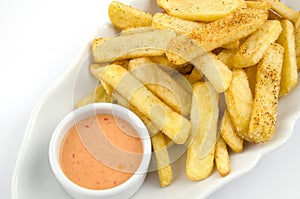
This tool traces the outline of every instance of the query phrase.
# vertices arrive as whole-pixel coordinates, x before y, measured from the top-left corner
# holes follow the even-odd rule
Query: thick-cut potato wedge
[[[104,41],[110,39],[108,38],[97,38],[93,40],[92,43],[92,48],[91,48],[92,50],[93,52],[96,47],[101,45]]]
[[[211,1],[203,0],[189,0],[185,1],[179,0],[157,0],[157,4],[162,8],[170,15],[193,21],[213,21],[223,17],[227,15],[240,6],[244,5],[244,1],[240,0],[209,0]]]
[[[296,21],[294,25],[295,27],[294,26],[295,30],[295,43],[296,51],[297,67],[299,71],[300,69],[300,12],[298,15],[298,19]]]
[[[100,74],[98,77],[94,76],[97,78],[98,78],[105,91],[107,95],[111,96],[114,91],[114,90],[111,86],[101,79],[100,78]],[[99,75],[100,73],[100,70],[102,70],[106,67],[99,65],[101,64],[91,64],[90,69],[91,73],[94,74],[96,74],[93,72],[97,70]]]
[[[198,29],[191,31],[187,34],[188,38],[183,36],[178,36],[172,39],[167,49],[166,55],[171,62],[177,65],[179,65],[191,60],[199,56],[206,51],[211,51],[225,44],[231,43],[248,36],[254,32],[267,20],[268,16],[268,12],[264,10],[253,9],[249,8],[242,8],[225,17],[205,25]]]
[[[144,123],[149,132],[150,136],[154,136],[155,135],[159,132],[160,132],[160,129],[158,128],[145,116],[137,109],[133,106],[123,97],[118,93],[116,92],[115,91],[112,95],[113,102],[114,101],[118,102],[116,103],[131,110],[140,117],[140,118]]]
[[[112,24],[118,28],[122,29],[136,27],[141,27],[150,26],[152,22],[152,15],[149,13],[147,13],[120,2],[114,1],[112,1],[108,9],[108,14]]]
[[[86,96],[82,98],[79,102],[76,103],[76,107],[78,108],[85,105],[93,103],[102,102],[111,102],[111,96],[107,94],[106,93],[106,92],[102,85],[99,85],[95,90]]]
[[[256,79],[257,65],[249,67],[248,67],[244,69],[247,75],[249,83],[250,88],[253,96],[254,96],[255,92]]]
[[[216,91],[220,93],[225,91],[229,86],[232,78],[232,73],[230,69],[221,61],[219,60],[217,56],[210,52],[209,52],[192,60],[191,62],[197,70],[199,70],[208,80],[215,89]]]
[[[186,20],[163,13],[157,13],[153,16],[152,25],[153,28],[168,29],[176,31],[178,33],[185,34],[190,31],[195,29],[200,28],[203,26],[203,23]]]
[[[239,48],[239,49],[236,54],[235,53],[232,57],[233,68],[242,68],[252,66],[258,63],[268,48],[269,48],[270,44],[275,42],[279,36],[282,30],[281,26],[279,21],[275,20],[269,20],[264,23],[255,33],[248,37],[248,38]]]
[[[152,61],[160,65],[161,66],[163,66],[162,69],[167,70],[168,68],[177,70],[178,71],[179,71],[184,68],[188,65],[187,63],[180,65],[176,65],[170,62],[166,56],[165,55],[163,56],[158,56],[150,57]]]
[[[139,81],[125,69],[123,67],[116,65],[110,65],[106,67],[104,71],[100,70],[100,78],[109,84],[121,95],[131,104],[135,107],[144,115],[151,120],[156,127],[161,128],[162,132],[170,138],[177,144],[183,144],[187,139],[191,130],[191,125],[189,121],[178,113],[174,111],[158,98],[150,91]],[[93,71],[96,73],[98,71]]]
[[[167,149],[167,144],[164,138],[164,135],[160,132],[155,135],[151,137],[152,144],[155,155],[158,172],[158,175],[161,187],[165,187],[171,184],[172,184],[173,179],[172,170],[170,163],[169,155]]]
[[[217,56],[219,60],[220,60],[231,69],[233,68],[232,65],[233,65],[232,63],[232,59],[233,53],[234,55],[237,51],[237,49],[223,49]]]
[[[139,80],[151,91],[158,97],[168,105],[176,111],[184,116],[188,116],[190,112],[191,95],[187,92],[172,78],[165,72],[156,65],[158,64],[153,63],[150,58],[145,57],[143,58],[139,58],[130,60],[129,67],[130,72]]]
[[[156,30],[155,29],[151,27],[138,27],[136,28],[131,28],[123,29],[120,34],[121,35],[128,35],[141,33],[148,32]]]
[[[291,21],[294,22],[297,20],[298,14],[297,12],[281,2],[272,2],[272,10],[273,10],[277,13],[282,17]]]
[[[277,44],[272,44],[258,65],[257,71],[255,92],[254,101],[252,109],[251,118],[249,128],[249,132],[244,135],[245,139],[252,142],[256,143],[265,142],[269,140],[273,137],[275,129],[277,118],[277,108],[279,96],[280,83],[282,66],[283,60],[284,49],[281,45]]]
[[[200,83],[196,83],[193,87],[193,96],[191,112],[192,132],[189,140],[187,152],[186,167],[186,174],[189,179],[194,180],[200,180],[204,179],[210,175],[213,169],[214,163],[214,155],[216,139],[217,124],[219,112],[218,102],[219,98],[219,95],[209,83],[202,82]]]
[[[93,55],[95,63],[111,62],[117,60],[128,59],[147,56],[160,56],[164,54],[167,47],[171,39],[175,37],[176,33],[172,31],[168,30],[152,30],[154,31],[133,34],[125,35],[121,35],[104,41],[93,50]]]
[[[238,48],[240,44],[239,40],[226,44],[223,45],[222,48],[229,49],[234,49]]]
[[[271,2],[263,1],[246,1],[246,3],[247,7],[255,9],[270,10],[272,6]]]
[[[220,137],[217,142],[215,148],[215,161],[217,170],[219,174],[223,177],[227,176],[230,172],[230,163],[229,156],[226,144],[222,138],[223,137]]]
[[[277,41],[277,43],[282,45],[285,49],[284,56],[281,79],[279,96],[283,96],[288,94],[296,85],[298,81],[297,62],[296,60],[295,43],[294,27],[293,25],[290,21],[286,20],[282,20],[281,23],[283,30],[279,37]]]
[[[225,111],[222,117],[222,118],[220,126],[221,135],[222,137],[230,148],[235,152],[238,153],[242,151],[243,149],[243,139],[239,137],[235,130],[234,126],[231,121],[228,111]]]
[[[244,138],[244,135],[248,133],[248,129],[250,120],[251,110],[252,112],[253,97],[250,89],[249,84],[246,73],[243,69],[235,69],[234,71],[233,69],[232,79],[231,83],[229,87],[225,92],[225,99],[227,107],[227,110],[230,116],[232,122],[238,135]]]

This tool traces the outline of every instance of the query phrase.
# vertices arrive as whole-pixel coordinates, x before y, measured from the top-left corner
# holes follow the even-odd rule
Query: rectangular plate
[[[89,72],[89,66],[92,62],[90,48],[90,44],[93,38],[99,37],[112,36],[116,33],[114,28],[106,21],[102,21],[101,27],[84,46],[69,68],[63,75],[43,96],[35,107],[31,115],[14,172],[12,188],[12,194],[14,199],[33,199],[37,198],[50,199],[64,199],[71,198],[64,190],[54,176],[50,168],[48,157],[48,149],[49,141],[53,131],[62,118],[74,109],[74,105],[78,100],[96,87],[98,81],[91,76]],[[279,105],[278,124],[274,138],[269,143],[256,145],[250,144],[246,144],[244,151],[239,154],[232,153],[230,157],[231,163],[231,174],[222,179],[216,171],[210,177],[203,181],[195,182],[188,180],[185,175],[185,156],[173,163],[174,183],[166,188],[160,188],[156,172],[149,173],[145,183],[133,198],[168,198],[172,195],[172,198],[202,198],[206,197],[222,186],[251,170],[257,163],[262,156],[282,145],[290,136],[296,119],[300,116],[300,85],[298,84],[291,94],[281,99]],[[125,0],[121,2],[130,4],[139,8],[153,13],[159,11],[155,0],[139,0],[133,1]],[[289,6],[299,9],[296,0],[287,2]],[[108,7],[109,1],[102,1],[104,7]]]

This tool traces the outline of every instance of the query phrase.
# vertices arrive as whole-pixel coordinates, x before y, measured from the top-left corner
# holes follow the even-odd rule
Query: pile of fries
[[[177,0],[157,0],[158,5],[164,12],[151,14],[116,1],[111,2],[108,11],[109,17],[113,25],[121,30],[120,35],[109,38],[96,38],[92,43],[92,51],[95,63],[90,66],[91,74],[101,82],[95,91],[85,97],[76,104],[77,107],[96,102],[108,102],[117,103],[130,109],[142,119],[149,131],[156,160],[160,186],[165,187],[173,182],[171,163],[168,152],[168,146],[173,144],[185,144],[187,150],[186,167],[186,176],[192,180],[203,180],[211,174],[215,165],[222,178],[230,173],[230,161],[227,146],[234,152],[238,153],[242,151],[244,141],[255,143],[265,143],[273,137],[277,121],[277,107],[279,98],[291,92],[298,82],[298,71],[300,67],[300,14],[277,0],[246,1],[242,0],[191,0],[187,1]],[[227,109],[222,112],[219,105],[224,94]]]

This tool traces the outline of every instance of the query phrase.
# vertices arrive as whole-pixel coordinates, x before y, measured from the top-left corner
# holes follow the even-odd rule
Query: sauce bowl
[[[96,103],[84,106],[77,109],[68,114],[58,125],[54,131],[51,138],[49,148],[49,159],[52,170],[57,179],[68,193],[75,198],[80,199],[110,199],[129,198],[140,188],[144,181],[147,174],[151,156],[151,141],[146,127],[139,117],[129,110],[121,106],[110,103]],[[82,187],[71,181],[64,173],[60,164],[60,150],[65,137],[69,129],[77,123],[91,116],[94,116],[98,114],[110,114],[126,121],[136,130],[143,145],[143,154],[141,162],[134,174],[126,181],[119,185],[108,189],[100,190],[94,190]]]

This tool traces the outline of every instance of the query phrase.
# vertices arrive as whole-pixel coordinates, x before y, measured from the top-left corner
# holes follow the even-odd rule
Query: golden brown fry
[[[109,65],[102,72],[100,69],[100,73],[101,74],[97,75],[98,71],[94,71],[95,75],[109,84],[121,95],[131,104],[135,107],[144,115],[153,122],[156,127],[161,128],[162,132],[172,139],[175,143],[179,144],[183,144],[187,139],[191,130],[191,125],[189,121],[166,105],[150,91],[140,82],[130,74],[127,70],[120,66],[116,65]]]
[[[223,137],[220,137],[217,142],[215,148],[215,161],[217,170],[222,177],[223,177],[227,176],[230,172],[230,164],[229,155],[228,153],[226,144],[222,138]]]
[[[163,13],[157,13],[153,16],[152,27],[155,28],[168,29],[176,31],[178,33],[185,34],[190,31],[195,29],[200,28],[203,26],[203,23],[195,22],[176,17]]]
[[[170,62],[166,56],[165,55],[163,56],[158,56],[150,57],[152,61],[158,64],[163,67],[162,68],[163,70],[167,70],[168,68],[173,69],[179,71],[184,68],[189,64],[187,63],[180,65],[176,65]]]
[[[232,63],[234,68],[242,68],[252,66],[258,63],[268,48],[269,48],[270,44],[275,42],[279,36],[282,30],[281,26],[279,21],[275,20],[269,20],[264,23],[257,31],[250,36],[248,38],[239,48],[239,50],[232,57]]]
[[[294,22],[297,20],[298,14],[297,12],[281,2],[272,2],[272,10],[273,10],[277,13],[282,17],[291,21]]]
[[[282,45],[284,48],[284,57],[281,76],[280,91],[279,96],[283,96],[288,94],[296,85],[298,81],[298,76],[297,65],[295,47],[295,42],[294,27],[293,25],[290,21],[286,20],[282,20],[281,23],[283,30],[279,37],[277,41],[277,43]]]
[[[299,12],[298,17],[294,25],[295,27],[295,43],[296,51],[297,67],[299,71],[300,69],[300,14]]]
[[[152,22],[152,15],[149,13],[147,13],[120,2],[114,1],[112,1],[108,9],[108,14],[112,24],[121,29],[136,27],[141,27],[150,26]]]
[[[169,155],[167,149],[167,144],[164,138],[164,135],[160,132],[155,135],[151,137],[152,144],[154,153],[155,153],[156,162],[158,171],[158,175],[161,187],[165,187],[171,184],[172,184],[173,179],[172,170],[170,163]]]
[[[192,131],[188,145],[186,164],[186,174],[189,179],[194,180],[200,180],[204,179],[210,175],[213,169],[214,163],[214,155],[216,139],[217,123],[219,111],[218,105],[218,101],[219,95],[209,83],[202,82],[194,84],[193,94],[193,98],[191,112]]]
[[[105,40],[110,39],[108,38],[97,38],[93,40],[92,43],[92,48],[91,48],[92,50],[93,52],[96,47],[101,45]]]
[[[232,73],[230,69],[221,61],[219,60],[217,56],[210,52],[202,55],[191,61],[195,68],[201,72],[207,79],[215,89],[219,93],[223,92],[227,89],[230,84],[232,77]]]
[[[84,97],[78,102],[76,103],[76,107],[78,108],[85,105],[93,103],[102,102],[111,102],[111,96],[107,94],[106,93],[102,85],[99,85],[94,91]]]
[[[268,15],[267,11],[248,8],[242,8],[227,16],[211,23],[207,24],[201,28],[192,31],[188,34],[191,38],[196,40],[198,44],[206,50],[210,51],[217,48],[229,43],[234,42],[242,38],[246,37],[258,29],[267,19]]]
[[[202,28],[196,29],[188,33],[188,38],[182,36],[178,36],[172,40],[168,46],[166,54],[169,60],[173,63],[177,65],[185,63],[201,55],[206,51],[211,51],[225,44],[231,43],[248,36],[258,29],[267,19],[268,15],[268,11],[246,8],[242,8],[244,9],[239,9],[233,13],[225,17],[208,24],[202,26]]]
[[[171,77],[165,72],[156,65],[158,64],[153,63],[151,59],[146,57],[142,57],[144,58],[139,58],[130,60],[129,67],[130,72],[139,80],[151,91],[168,105],[176,111],[184,116],[188,116],[190,111],[191,95],[187,92]]]
[[[221,135],[224,140],[227,144],[234,152],[238,153],[242,151],[243,149],[243,139],[239,137],[231,121],[228,111],[225,111],[222,118],[220,126]]]
[[[244,69],[247,75],[249,83],[250,88],[253,96],[254,96],[255,92],[256,76],[257,69],[257,65],[250,67],[248,67]]]
[[[249,128],[249,131],[243,135],[246,140],[256,143],[265,142],[269,140],[273,137],[277,119],[277,112],[278,98],[280,86],[281,73],[283,60],[284,49],[281,45],[277,44],[272,44],[258,65],[257,71],[255,93],[254,100]]]
[[[167,47],[169,43],[172,38],[176,37],[176,33],[172,31],[168,30],[154,30],[152,31],[125,35],[121,35],[108,39],[104,41],[93,50],[93,58],[96,63],[100,63],[111,62],[117,60],[129,59],[133,58],[149,56],[160,56],[164,54]]]
[[[228,43],[229,44],[225,44],[221,47],[223,48],[228,49],[234,49],[238,48],[240,44],[239,40],[236,40],[236,41]]]
[[[223,17],[227,15],[237,8],[243,6],[245,1],[239,0],[209,0],[211,1],[203,0],[188,1],[174,0],[171,1],[167,0],[157,0],[157,4],[162,8],[170,15],[174,16],[188,20],[195,21],[213,21]]]
[[[237,51],[237,49],[226,49],[222,50],[217,56],[219,60],[220,59],[223,63],[229,67],[229,69],[232,69],[232,59],[233,53],[234,55]]]
[[[255,9],[270,10],[272,6],[271,2],[263,1],[246,1],[246,3],[247,7]]]
[[[243,139],[245,134],[247,134],[249,125],[251,112],[252,110],[253,99],[251,91],[249,85],[246,73],[243,69],[234,69],[233,72],[232,79],[231,83],[229,87],[225,92],[225,97],[227,108],[227,110],[230,116],[231,120],[234,125],[235,129],[239,136],[241,136]]]

